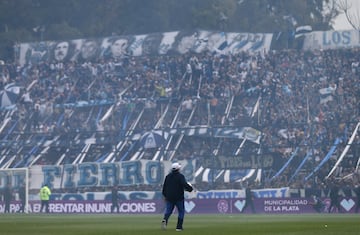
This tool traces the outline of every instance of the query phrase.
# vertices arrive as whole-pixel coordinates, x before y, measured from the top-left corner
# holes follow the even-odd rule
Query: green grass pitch
[[[186,214],[184,225],[184,230],[180,233],[195,235],[266,235],[340,235],[360,235],[360,214],[312,214],[290,215],[230,215],[226,214],[212,215],[198,215]],[[161,235],[179,233],[175,231],[175,226],[177,215],[175,214],[171,217],[166,231],[160,230],[160,223],[163,215],[127,215],[105,214],[100,215],[66,214],[2,214],[0,217],[0,235],[7,235],[88,235]]]

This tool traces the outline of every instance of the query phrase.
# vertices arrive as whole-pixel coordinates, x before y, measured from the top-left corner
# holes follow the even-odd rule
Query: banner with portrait
[[[216,54],[234,54],[245,51],[252,53],[262,53],[267,52],[270,48],[272,38],[272,34],[258,33],[247,33],[223,32],[200,30],[194,30],[192,31],[180,31],[157,33],[138,35],[123,35],[100,38],[93,38],[69,40],[57,41],[49,41],[22,43],[18,45],[19,53],[18,61],[20,65],[30,64],[37,64],[43,62],[63,62],[67,61],[88,62],[96,62],[100,59],[112,59],[117,60],[133,56],[184,54],[189,52],[196,53],[208,52]]]

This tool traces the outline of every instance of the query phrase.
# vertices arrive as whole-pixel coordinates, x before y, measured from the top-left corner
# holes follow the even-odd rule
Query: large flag
[[[251,117],[254,117],[257,112],[258,112],[260,103],[260,98],[262,97],[259,96],[256,103],[255,104],[255,105],[252,111]]]
[[[295,38],[301,37],[302,36],[306,34],[307,33],[313,32],[312,31],[312,27],[310,25],[306,25],[304,26],[300,26],[296,28],[295,33]]]

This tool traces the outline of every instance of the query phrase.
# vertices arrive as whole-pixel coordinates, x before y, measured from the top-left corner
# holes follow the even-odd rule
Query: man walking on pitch
[[[49,213],[49,200],[51,193],[51,192],[47,184],[45,184],[40,190],[40,195],[41,205],[40,212],[43,212],[43,208],[45,208],[46,213]]]
[[[183,231],[183,224],[185,212],[184,199],[184,190],[189,192],[193,191],[193,187],[187,182],[184,175],[180,173],[181,164],[177,163],[173,163],[171,171],[166,177],[163,185],[162,192],[164,199],[166,203],[166,208],[162,222],[162,229],[166,229],[167,224],[168,220],[172,213],[175,205],[178,211],[178,218],[177,222],[176,231]]]

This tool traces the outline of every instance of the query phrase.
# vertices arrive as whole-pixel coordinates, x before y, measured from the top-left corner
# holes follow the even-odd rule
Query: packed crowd
[[[7,84],[14,82],[22,88],[14,110],[4,109],[0,113],[2,121],[11,118],[0,134],[0,138],[5,142],[2,152],[2,164],[16,153],[12,140],[25,145],[11,167],[27,166],[32,160],[36,164],[72,163],[82,147],[75,144],[75,140],[82,140],[94,136],[103,147],[97,151],[90,151],[83,161],[104,161],[104,153],[114,151],[114,161],[138,159],[159,159],[159,148],[140,150],[130,135],[146,130],[200,126],[213,126],[252,127],[262,132],[261,145],[236,139],[195,136],[176,137],[160,152],[165,160],[201,158],[211,156],[227,156],[271,153],[282,159],[282,163],[264,172],[269,176],[258,183],[258,187],[276,186],[313,187],[326,184],[325,177],[337,159],[332,157],[308,182],[303,179],[321,162],[335,142],[340,140],[334,155],[339,156],[360,119],[359,49],[312,51],[271,51],[266,54],[255,54],[241,53],[237,55],[192,54],[131,57],[116,59],[107,58],[89,62],[45,62],[20,66],[14,63],[1,64],[0,91]],[[359,180],[347,175],[354,173],[360,152],[360,139],[358,134],[335,175],[337,179],[349,179],[349,185]],[[32,143],[52,139],[57,135],[63,143],[37,158],[41,151],[30,153]],[[292,180],[292,174],[309,151],[311,156],[299,174]],[[271,178],[296,151],[296,157],[279,177]],[[124,143],[120,150],[112,147],[120,142]],[[65,151],[67,156],[59,162],[59,158]]]

